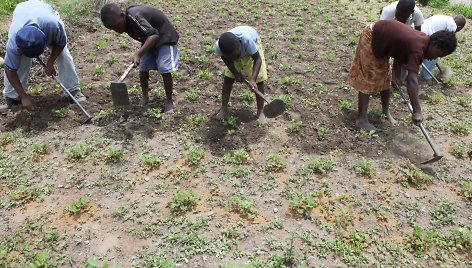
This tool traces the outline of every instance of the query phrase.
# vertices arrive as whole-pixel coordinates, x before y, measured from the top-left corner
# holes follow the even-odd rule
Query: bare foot
[[[267,118],[262,111],[261,114],[260,112],[258,116],[257,114],[257,119],[259,122],[265,124],[263,123],[267,123]]]
[[[355,125],[359,128],[366,131],[378,130],[366,119],[357,119]]]
[[[143,96],[140,101],[139,104],[139,105],[143,107],[147,106],[148,102],[149,102],[149,98]]]
[[[173,109],[174,109],[173,102],[171,101],[167,101],[166,99],[165,104],[164,111],[166,114],[170,114],[174,112]]]
[[[390,123],[393,126],[397,126],[398,124],[398,122],[392,117],[390,113],[386,113],[388,114],[385,114],[386,118]]]
[[[223,106],[215,116],[216,119],[219,120],[224,120],[227,116],[229,112],[227,108],[223,108]]]

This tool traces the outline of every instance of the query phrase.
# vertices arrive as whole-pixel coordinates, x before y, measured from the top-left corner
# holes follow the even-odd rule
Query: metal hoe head
[[[130,102],[126,84],[118,82],[119,83],[111,83],[110,88],[112,96],[112,99],[114,106],[126,106],[130,105]]]
[[[421,163],[423,164],[428,164],[436,162],[443,158],[443,156],[441,155],[433,155],[435,156],[431,159],[424,162]]]
[[[264,106],[263,111],[264,115],[268,118],[274,118],[284,113],[285,109],[285,104],[282,100],[278,99],[276,99]]]

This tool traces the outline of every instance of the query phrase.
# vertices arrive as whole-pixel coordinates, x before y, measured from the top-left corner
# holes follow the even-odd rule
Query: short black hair
[[[221,34],[218,41],[218,46],[223,54],[225,55],[229,55],[233,54],[236,49],[240,46],[239,39],[233,33],[229,32],[224,32],[226,33]]]
[[[455,33],[446,30],[442,30],[437,32],[430,36],[430,45],[435,45],[441,50],[448,55],[452,53],[456,50],[457,44],[457,39]]]
[[[114,3],[107,3],[109,4],[105,4],[101,9],[100,14],[101,21],[104,23],[106,22],[111,18],[112,18],[121,14],[122,12],[121,8],[116,4]]]
[[[413,0],[399,0],[399,1],[396,7],[396,10],[400,12],[410,13],[410,14],[414,12],[415,5],[415,1]]]

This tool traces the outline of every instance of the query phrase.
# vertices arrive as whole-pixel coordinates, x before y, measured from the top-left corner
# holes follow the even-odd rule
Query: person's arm
[[[140,63],[140,60],[142,56],[154,46],[159,38],[159,35],[155,34],[154,35],[148,36],[146,40],[142,46],[136,51],[133,57],[133,62],[137,67]]]
[[[30,97],[26,92],[23,87],[21,83],[18,75],[16,71],[9,70],[8,68],[5,68],[5,72],[6,76],[10,83],[16,91],[20,98],[23,106],[28,109],[31,109],[32,105],[32,102]]]
[[[234,61],[229,60],[223,57],[221,57],[226,66],[227,66],[235,78],[235,79],[237,82],[241,82],[243,81],[243,77],[242,76],[237,70],[234,64]]]
[[[398,86],[402,86],[403,84],[401,77],[402,77],[401,68],[401,64],[396,61],[398,60],[394,60],[393,67],[393,76],[394,82],[398,84]]]
[[[412,119],[414,124],[418,124],[422,122],[423,118],[421,108],[419,101],[418,90],[418,83],[417,74],[413,72],[409,71],[407,77],[407,89],[412,107],[413,109]]]
[[[55,76],[57,75],[56,71],[54,67],[54,64],[59,55],[61,54],[64,48],[65,47],[56,45],[54,46],[53,47],[50,56],[46,64],[46,74],[49,76],[53,75]]]
[[[262,60],[259,52],[254,53],[256,54],[251,55],[251,56],[253,60],[253,70],[251,79],[249,82],[250,85],[252,89],[257,88],[257,83],[256,83],[262,63]]]

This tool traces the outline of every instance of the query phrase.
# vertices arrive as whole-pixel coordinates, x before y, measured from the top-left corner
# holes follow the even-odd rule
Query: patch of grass
[[[159,119],[161,119],[165,114],[162,110],[161,108],[149,108],[148,110],[147,108],[147,113],[150,118]]]
[[[16,138],[13,132],[8,132],[0,135],[0,146],[4,146],[12,143],[15,139]]]
[[[226,119],[225,118],[223,125],[224,123],[224,126],[231,128],[236,128],[238,123],[238,117],[234,116],[231,116]]]
[[[68,115],[69,111],[69,108],[68,107],[64,107],[62,108],[56,109],[52,109],[52,112],[54,116],[60,118],[64,118]]]
[[[123,150],[121,149],[110,147],[104,152],[103,158],[104,156],[104,160],[108,163],[117,163],[121,161],[123,157]]]
[[[265,169],[268,172],[278,172],[284,170],[287,166],[286,162],[283,159],[283,158],[275,154],[271,153],[269,153],[267,159],[267,163]]]
[[[405,186],[411,185],[415,187],[416,188],[424,188],[425,185],[431,183],[432,179],[432,177],[427,174],[426,174],[412,163],[408,160],[406,163],[401,166],[400,170],[403,176],[402,179],[402,184]]]
[[[8,199],[11,203],[8,205],[15,206],[21,206],[27,203],[34,201],[44,194],[50,194],[53,188],[53,184],[48,184],[43,187],[33,186],[29,187],[24,185],[20,185],[17,190],[9,192],[8,195]]]
[[[99,260],[96,258],[87,258],[85,262],[86,264],[86,268],[109,268],[107,267],[114,268],[121,268],[121,265],[117,264],[110,265],[107,261],[103,261],[102,265],[99,264]],[[49,267],[47,266],[38,266],[38,268],[43,267]]]
[[[22,2],[24,0],[2,0],[0,3],[0,18],[4,18],[2,17],[8,14],[11,14],[14,9],[18,3]]]
[[[459,123],[455,124],[452,124],[451,127],[451,132],[457,135],[464,136],[465,136],[469,135],[472,128],[472,127],[470,124],[464,123]]]
[[[300,132],[301,129],[303,125],[303,122],[300,120],[292,119],[289,123],[287,129],[289,133]]]
[[[164,251],[159,250],[159,251],[155,253],[150,251],[148,251],[143,254],[141,254],[141,258],[139,259],[139,263],[133,263],[133,267],[155,268],[174,268],[176,264],[175,260],[171,259],[168,259]]]
[[[365,176],[369,178],[370,179],[374,179],[375,177],[375,170],[372,164],[372,162],[367,159],[363,157],[361,157],[356,163],[354,167],[355,173],[361,176]]]
[[[185,99],[191,101],[197,101],[200,97],[201,93],[200,89],[196,88],[190,88],[189,90],[185,91]]]
[[[244,197],[236,195],[231,200],[228,205],[228,210],[239,214],[244,217],[246,217],[250,219],[253,219],[257,217],[259,213],[258,212],[254,207],[252,201]]]
[[[111,55],[107,58],[107,62],[109,66],[111,66],[115,63],[118,62],[119,58],[119,57],[115,55]]]
[[[243,103],[248,104],[246,105],[250,104],[254,101],[255,95],[251,90],[247,88],[244,88],[241,90],[240,97],[242,99]]]
[[[200,166],[201,162],[205,155],[204,150],[201,149],[195,146],[191,146],[188,151],[186,155],[185,153],[185,159],[188,164],[195,166]]]
[[[88,211],[91,207],[89,203],[90,203],[90,199],[87,197],[80,197],[79,199],[75,200],[70,203],[66,205],[65,210],[71,214],[79,214]]]
[[[405,241],[405,248],[409,251],[413,253],[417,257],[421,257],[434,246],[434,242],[438,236],[438,233],[434,231],[424,231],[420,226],[415,226],[411,234],[406,234]]]
[[[302,166],[298,168],[297,173],[301,175],[318,174],[324,174],[332,170],[334,166],[335,162],[331,160],[323,157],[321,157],[317,159],[313,159],[307,164],[309,165]]]
[[[347,110],[351,109],[352,105],[352,103],[350,101],[346,100],[343,100],[339,101],[339,108],[342,110]]]
[[[211,71],[207,70],[199,70],[197,74],[197,77],[201,79],[208,79],[213,77],[214,75]]]
[[[187,189],[183,189],[175,192],[172,199],[167,205],[170,209],[172,213],[176,214],[180,214],[191,210],[195,207],[199,198],[195,195],[193,194],[191,190]]]
[[[184,117],[180,125],[182,127],[186,129],[192,130],[201,125],[207,120],[207,117],[205,115],[201,114],[195,114],[191,115]]]
[[[461,194],[461,195],[470,201],[472,201],[472,187],[470,183],[465,183],[462,185]]]
[[[443,93],[442,92],[438,92],[428,96],[428,98],[431,103],[436,105],[441,103],[443,102],[445,97]]]
[[[93,148],[92,147],[81,144],[75,146],[70,149],[66,150],[66,153],[70,161],[77,161],[85,159],[93,150]]]
[[[92,69],[91,73],[93,76],[97,76],[103,74],[105,70],[104,69],[102,66],[97,65]]]
[[[303,217],[307,219],[311,219],[311,214],[313,209],[317,207],[320,204],[314,199],[317,195],[314,193],[305,194],[301,192],[296,192],[294,196],[289,202],[289,207],[292,212],[297,215]]]
[[[29,87],[28,90],[29,93],[33,95],[36,95],[42,92],[46,88],[42,87],[44,86],[38,85],[34,87]]]
[[[299,79],[297,77],[291,76],[283,76],[281,79],[281,83],[286,86],[289,86],[299,84]]]
[[[249,164],[252,160],[252,159],[248,153],[243,149],[238,149],[232,153],[228,153],[224,155],[224,159],[228,162],[234,165],[242,165]]]
[[[163,161],[159,156],[148,153],[143,153],[139,158],[143,165],[144,170],[150,170],[160,165]]]
[[[327,135],[330,133],[330,129],[326,127],[319,127],[317,130],[317,139],[320,141],[325,140]]]
[[[42,156],[50,152],[51,147],[51,143],[47,141],[43,141],[43,142],[33,144],[32,147],[32,155],[33,159],[37,160],[38,159]]]
[[[455,215],[456,207],[454,203],[448,200],[442,200],[434,209],[431,213],[431,225],[432,225],[437,228],[443,227],[447,225],[453,224],[454,218],[455,220]]]

